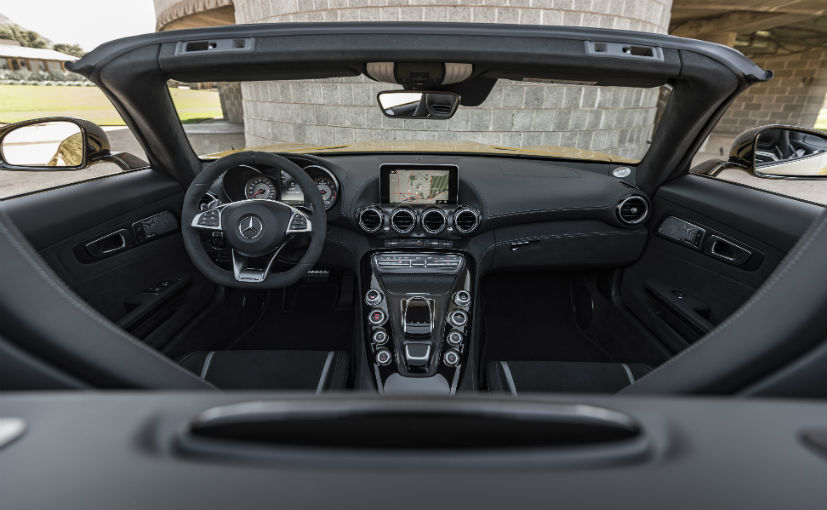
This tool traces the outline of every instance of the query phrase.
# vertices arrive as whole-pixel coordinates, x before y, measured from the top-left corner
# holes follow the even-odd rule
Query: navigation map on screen
[[[390,171],[388,178],[388,198],[390,203],[430,204],[448,203],[449,199],[450,183],[449,170],[433,169],[427,169],[405,170],[399,169]]]

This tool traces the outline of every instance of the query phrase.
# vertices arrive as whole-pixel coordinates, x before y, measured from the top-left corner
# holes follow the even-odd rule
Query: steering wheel
[[[308,272],[320,257],[325,240],[327,223],[326,212],[322,198],[311,177],[300,167],[288,159],[271,153],[259,152],[240,152],[219,159],[209,165],[196,176],[186,191],[181,218],[184,245],[195,266],[209,279],[217,284],[231,287],[269,289],[285,287],[297,282]],[[311,204],[313,212],[309,215],[283,202],[261,199],[249,199],[232,202],[204,211],[199,211],[199,202],[217,178],[228,169],[244,164],[249,165],[261,165],[263,173],[280,181],[282,170],[292,177]],[[201,241],[200,232],[223,232],[223,241],[230,246],[232,254],[232,271],[223,269],[213,263]],[[309,235],[311,239],[304,254],[295,266],[284,272],[272,273],[271,268],[279,253],[289,241],[298,235]]]

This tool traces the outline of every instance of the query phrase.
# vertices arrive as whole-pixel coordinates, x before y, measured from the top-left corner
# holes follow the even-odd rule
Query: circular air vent
[[[467,234],[475,230],[479,224],[479,216],[477,212],[467,207],[463,207],[456,211],[454,218],[454,223],[456,230],[463,234]]]
[[[641,223],[648,217],[649,207],[647,200],[643,197],[639,195],[632,195],[622,200],[617,207],[617,215],[619,220],[626,225],[635,225]]]
[[[429,234],[438,234],[445,229],[447,222],[447,218],[444,212],[441,209],[435,208],[426,210],[422,215],[421,222],[423,230]]]
[[[359,214],[359,226],[366,232],[371,233],[375,233],[382,227],[383,219],[382,211],[375,207],[368,207]]]
[[[400,234],[405,234],[413,230],[416,223],[416,218],[415,214],[411,209],[405,208],[399,208],[392,212],[390,220],[391,226],[393,230]]]

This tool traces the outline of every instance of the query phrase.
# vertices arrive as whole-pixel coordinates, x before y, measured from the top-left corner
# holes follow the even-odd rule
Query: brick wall
[[[647,90],[566,86],[499,81],[490,97],[478,108],[459,108],[455,117],[447,121],[401,120],[384,117],[375,103],[377,91],[400,88],[396,85],[372,82],[364,77],[316,80],[311,86],[283,83],[250,82],[242,84],[245,131],[248,146],[285,142],[328,143],[341,144],[369,140],[464,140],[504,146],[563,146],[608,152],[632,158],[641,158],[651,133],[658,93],[657,89]],[[433,21],[478,22],[581,26],[661,32],[665,32],[670,16],[671,0],[268,0],[235,0],[236,23],[338,21]]]
[[[827,50],[822,48],[786,56],[779,56],[754,59],[757,64],[774,72],[774,77],[770,81],[751,87],[734,102],[716,128],[716,133],[737,133],[762,124],[775,123],[791,124],[812,128],[827,92],[827,76],[824,71],[827,66]]]
[[[693,165],[711,158],[726,158],[729,154],[731,143],[740,132],[765,124],[780,123],[812,128],[816,121],[820,108],[824,104],[827,91],[827,76],[824,71],[827,66],[827,49],[815,49],[809,51],[783,56],[766,57],[752,59],[763,68],[773,70],[775,76],[770,81],[752,86],[734,102],[716,126],[695,158]]]

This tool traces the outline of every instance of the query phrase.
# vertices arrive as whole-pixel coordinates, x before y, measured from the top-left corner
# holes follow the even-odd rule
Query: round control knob
[[[463,340],[463,336],[461,332],[457,331],[451,331],[447,337],[447,342],[453,346],[457,346],[461,344]]]
[[[370,306],[374,306],[378,305],[383,301],[383,297],[382,293],[378,290],[374,289],[371,289],[366,292],[365,299],[366,304]]]
[[[377,326],[384,324],[386,320],[386,315],[384,311],[380,309],[372,309],[368,316],[368,320],[372,325]]]
[[[387,332],[382,329],[378,329],[373,333],[372,338],[373,342],[377,345],[383,345],[387,343],[389,338]]]
[[[464,290],[461,290],[456,292],[453,296],[453,300],[456,305],[462,307],[468,306],[471,301],[471,297],[470,293]]]
[[[449,314],[448,319],[448,323],[455,327],[461,328],[467,323],[468,319],[466,312],[459,310],[455,310]]]
[[[391,352],[387,349],[380,349],[376,352],[375,359],[377,364],[381,366],[385,366],[389,365],[392,359]]]
[[[443,360],[446,365],[450,367],[454,367],[458,365],[460,361],[460,357],[459,353],[455,350],[451,349],[446,352],[443,357]]]

